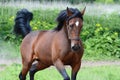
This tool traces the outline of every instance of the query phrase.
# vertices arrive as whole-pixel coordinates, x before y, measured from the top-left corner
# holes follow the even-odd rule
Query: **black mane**
[[[64,24],[65,19],[67,21],[68,21],[73,18],[76,17],[78,17],[82,19],[83,21],[83,18],[81,13],[78,9],[74,8],[69,8],[69,9],[72,13],[73,15],[69,17],[67,15],[67,10],[63,10],[61,11],[56,19],[56,20],[58,23],[57,27],[53,30],[60,31],[61,30]]]

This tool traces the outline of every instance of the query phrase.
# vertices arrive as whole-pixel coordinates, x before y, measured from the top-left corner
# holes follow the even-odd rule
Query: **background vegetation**
[[[60,1],[64,2],[62,1],[69,2],[72,4],[78,4],[82,2],[86,2],[95,3],[106,3],[104,4],[113,3],[118,3],[119,2],[120,4],[120,0],[23,0],[26,1],[37,1],[42,2],[47,1],[52,2],[56,1]],[[0,0],[2,2],[7,2],[14,1],[12,2],[19,1],[24,1],[22,0]]]
[[[95,59],[102,59],[107,57],[114,58],[120,58],[120,44],[119,46],[120,40],[120,26],[119,22],[120,16],[119,17],[118,13],[113,13],[108,15],[104,14],[97,16],[99,15],[91,15],[85,14],[84,19],[84,24],[83,29],[81,35],[80,35],[82,40],[84,44],[85,49],[85,53],[84,57],[87,58],[87,57]],[[20,8],[6,7],[0,7],[0,15],[1,13],[0,20],[0,33],[1,39],[13,44],[14,46],[15,44],[16,49],[19,49],[20,44],[22,39],[21,37],[17,37],[13,34],[12,30],[13,30],[14,23],[14,19],[16,15],[16,13],[19,9]],[[32,10],[33,14],[34,14],[34,18],[31,22],[32,30],[46,30],[53,29],[57,24],[55,21],[55,20],[57,16],[60,11],[60,10],[55,9],[53,10],[47,9],[45,10],[39,9],[35,10]]]

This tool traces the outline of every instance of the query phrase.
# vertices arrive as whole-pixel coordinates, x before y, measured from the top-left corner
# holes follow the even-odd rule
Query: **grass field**
[[[119,73],[120,75],[120,66],[100,66],[98,67],[82,67],[78,74],[77,79],[78,80],[120,80]],[[48,68],[44,70],[40,71],[37,73],[36,72],[35,79],[36,80],[61,80],[63,79],[56,69],[57,68],[51,67],[49,68]],[[0,80],[14,80],[12,79],[16,80],[20,80],[18,78],[18,75],[21,69],[21,66],[18,64],[14,64],[10,66],[5,68],[5,70],[1,71],[0,72]],[[72,69],[68,68],[67,67],[67,71],[70,76],[70,70]],[[29,80],[29,78],[27,75],[27,80]],[[3,66],[4,68],[4,65],[0,65]]]

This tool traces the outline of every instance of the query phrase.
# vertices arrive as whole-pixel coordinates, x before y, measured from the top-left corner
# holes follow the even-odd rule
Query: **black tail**
[[[32,30],[30,24],[30,22],[33,18],[33,14],[26,9],[20,9],[22,10],[18,11],[16,15],[14,28],[13,32],[17,35],[22,35],[22,37],[24,37]]]

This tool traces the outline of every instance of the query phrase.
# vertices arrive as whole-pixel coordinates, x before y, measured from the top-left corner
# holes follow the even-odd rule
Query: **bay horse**
[[[19,75],[19,79],[22,80],[26,80],[26,75],[28,72],[29,70],[30,80],[34,80],[34,74],[38,71],[47,68],[52,65],[54,65],[65,80],[70,80],[70,78],[67,73],[65,69],[65,65],[70,65],[72,69],[71,78],[71,80],[76,80],[76,77],[81,65],[81,60],[84,51],[82,42],[80,38],[79,39],[80,34],[83,24],[83,17],[85,10],[85,8],[81,11],[75,8],[68,8],[67,6],[67,9],[60,12],[56,20],[57,20],[58,24],[56,28],[52,30],[38,31],[34,31],[29,33],[23,40],[20,47],[22,59],[22,70]],[[35,61],[38,61],[34,64],[31,64]]]

